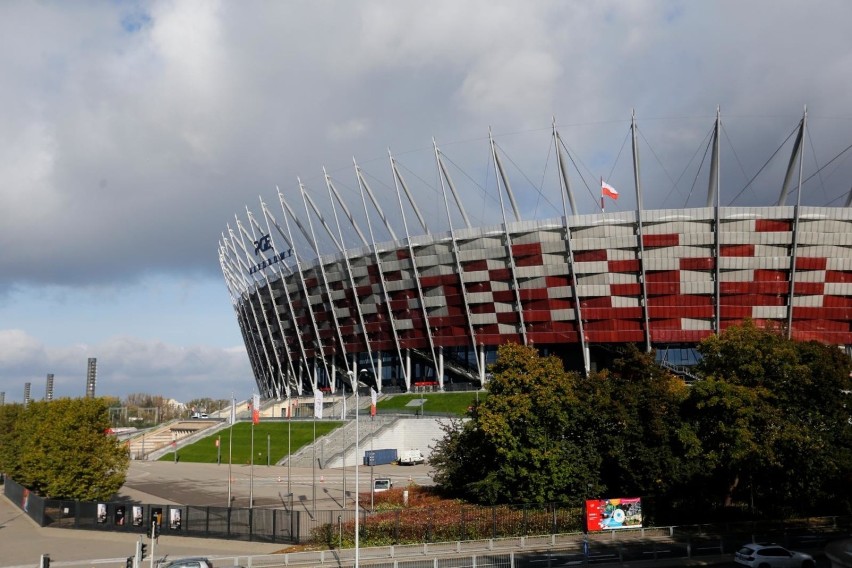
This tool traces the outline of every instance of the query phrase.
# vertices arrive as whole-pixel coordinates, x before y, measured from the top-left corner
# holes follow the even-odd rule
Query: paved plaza
[[[127,480],[119,495],[119,499],[152,504],[180,504],[202,506],[227,506],[229,488],[234,507],[248,507],[251,498],[255,507],[290,508],[289,492],[293,492],[292,505],[307,512],[313,511],[315,497],[317,510],[328,510],[354,506],[355,468],[326,470],[280,466],[261,466],[133,461],[128,471]],[[52,566],[89,560],[92,567],[124,567],[125,558],[134,554],[138,534],[101,531],[63,529],[38,526],[7,498],[0,496],[0,568],[36,566],[41,554],[50,554]],[[158,540],[155,552],[157,557],[175,557],[195,555],[218,556],[241,556],[272,553],[286,549],[286,545],[162,535]],[[359,486],[363,494],[369,494],[371,474],[376,477],[390,477],[396,486],[404,486],[410,483],[425,485],[431,484],[429,465],[409,466],[384,465],[373,468],[363,466],[359,468]],[[347,496],[344,504],[344,485]]]

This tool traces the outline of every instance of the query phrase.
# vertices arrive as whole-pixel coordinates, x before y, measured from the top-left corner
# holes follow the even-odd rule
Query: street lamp
[[[359,397],[358,388],[359,384],[363,384],[367,385],[370,380],[369,370],[362,369],[359,374],[359,379],[356,381],[353,371],[348,371],[349,380],[355,394],[355,420],[356,424],[355,441],[355,503],[354,507],[355,513],[355,551],[354,568],[359,568],[359,535],[360,525],[359,494],[359,457],[360,453],[359,446],[360,437],[359,430]]]

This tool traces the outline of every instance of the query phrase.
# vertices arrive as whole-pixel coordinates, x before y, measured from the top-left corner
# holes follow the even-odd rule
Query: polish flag
[[[617,190],[606,182],[602,181],[602,197],[606,196],[611,198],[614,200],[618,200],[618,194]]]

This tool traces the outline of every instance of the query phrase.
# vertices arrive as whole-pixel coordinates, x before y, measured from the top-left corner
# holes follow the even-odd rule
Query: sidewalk
[[[0,567],[38,566],[41,554],[49,554],[53,565],[71,561],[91,561],[92,565],[118,566],[124,568],[126,556],[133,556],[139,535],[122,533],[40,527],[4,496],[0,495]],[[206,556],[230,556],[268,554],[282,550],[287,545],[238,541],[169,536],[160,536],[155,549],[155,557]],[[163,501],[154,497],[148,497],[158,501]],[[148,553],[153,547],[149,544]]]

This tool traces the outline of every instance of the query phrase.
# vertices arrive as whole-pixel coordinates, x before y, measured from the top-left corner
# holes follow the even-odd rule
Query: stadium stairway
[[[162,455],[172,450],[172,443],[179,447],[200,437],[209,435],[228,423],[220,420],[184,420],[178,419],[166,423],[156,428],[143,432],[127,441],[131,459],[138,460],[158,459]]]
[[[343,464],[344,456],[347,463],[354,463],[355,439],[356,425],[354,419],[354,396],[349,396],[347,400],[347,422],[342,426],[323,436],[317,438],[313,444],[307,444],[289,457],[291,467],[312,467],[312,461],[315,455],[320,469],[328,467],[339,467]],[[361,449],[369,448],[370,440],[379,436],[390,428],[399,420],[399,416],[389,415],[379,415],[371,417],[363,412],[370,407],[370,398],[361,396],[359,400],[361,415],[359,427],[360,438],[359,443]],[[325,415],[331,417],[342,414],[342,408],[339,403],[330,409],[325,408]],[[285,465],[289,462],[287,456],[279,461],[277,465]],[[334,414],[329,414],[329,409]]]

